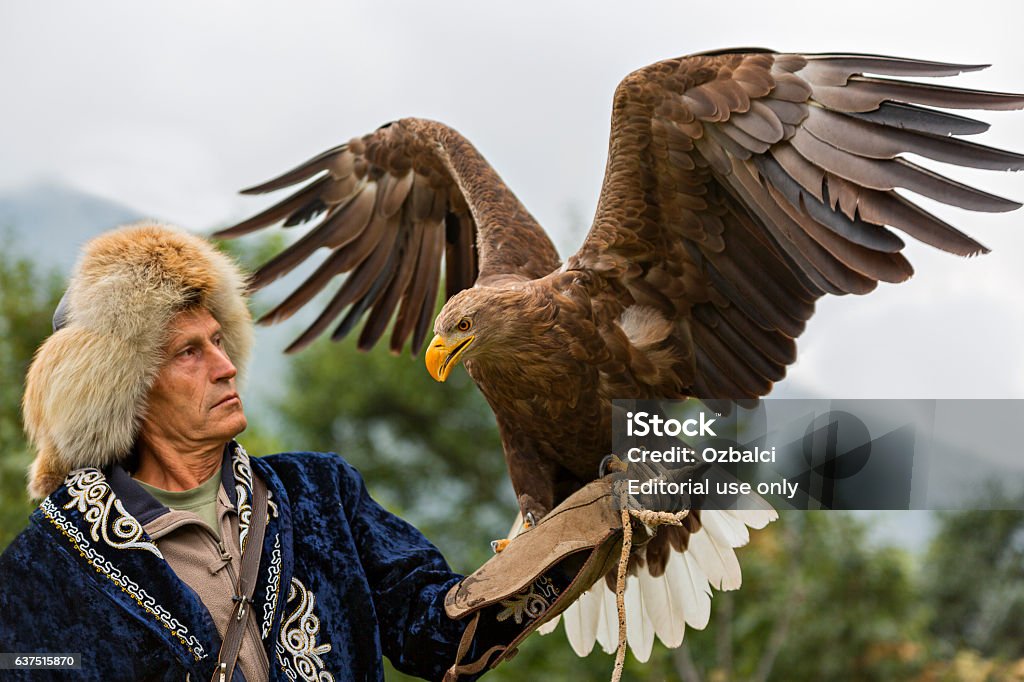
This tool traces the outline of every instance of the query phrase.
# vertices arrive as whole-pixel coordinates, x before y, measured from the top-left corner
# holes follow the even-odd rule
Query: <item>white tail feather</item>
[[[618,639],[618,621],[615,594],[606,587],[604,580],[599,580],[592,589],[597,591],[601,598],[600,618],[596,631],[596,639],[606,653],[614,653],[617,647]]]
[[[776,510],[769,505],[767,508],[749,509],[743,509],[727,510],[729,514],[735,517],[751,528],[760,529],[764,528],[769,523],[778,519],[778,514]],[[758,495],[756,499],[765,505],[769,504]]]
[[[652,624],[655,632],[659,639],[668,647],[674,648],[680,645],[683,639],[685,631],[685,622],[682,602],[678,600],[669,586],[668,578],[664,575],[653,578],[647,570],[640,570],[638,578],[642,593],[642,598],[646,613]]]
[[[507,539],[511,540],[523,531],[524,525],[524,520],[521,510],[517,515],[513,523],[507,536]]]
[[[567,608],[563,614],[566,633],[574,652],[581,657],[587,656],[593,648],[596,637],[596,632],[602,604],[602,597],[595,586],[583,593],[581,597]]]
[[[702,529],[690,536],[687,552],[670,552],[664,575],[654,578],[642,567],[638,575],[628,577],[625,597],[628,643],[638,661],[648,661],[655,636],[671,649],[682,643],[687,625],[699,629],[706,627],[710,618],[712,586],[721,590],[738,589],[743,578],[734,549],[749,542],[748,526],[759,530],[778,518],[778,514],[762,498],[754,496],[744,510],[701,510]],[[589,655],[596,641],[606,653],[615,653],[618,641],[618,619],[614,593],[602,578],[563,613],[563,620],[573,650],[580,656]],[[554,629],[557,620],[544,626]]]
[[[644,606],[641,587],[637,576],[628,576],[626,582],[625,600],[627,635],[628,644],[636,659],[641,662],[645,662],[649,659],[653,644],[654,636],[654,629]]]
[[[671,583],[672,587],[682,599],[685,621],[690,626],[700,630],[706,627],[710,617],[711,595],[711,589],[706,576],[695,560],[688,551],[681,554],[672,554],[669,563],[676,563],[675,576]]]
[[[741,584],[741,571],[738,559],[732,547],[715,541],[714,536],[702,530],[690,535],[687,553],[692,553],[697,562],[705,573],[711,586],[720,590],[734,590],[739,588]]]
[[[701,524],[704,530],[707,530],[720,545],[736,548],[746,545],[749,541],[749,533],[745,524],[736,517],[726,512],[711,510],[701,510]]]
[[[537,628],[537,632],[541,635],[548,635],[556,629],[560,619],[561,615],[556,615],[556,616],[545,622]]]

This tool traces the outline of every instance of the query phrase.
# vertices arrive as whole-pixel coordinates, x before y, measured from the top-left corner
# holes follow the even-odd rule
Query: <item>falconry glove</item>
[[[583,487],[544,517],[531,529],[519,535],[475,572],[451,588],[445,599],[446,612],[452,619],[468,621],[455,661],[444,678],[445,682],[454,682],[461,675],[475,675],[513,656],[518,645],[534,630],[564,610],[597,581],[614,568],[619,559],[623,538],[623,528],[615,476],[607,476]],[[641,524],[634,523],[634,535],[640,543],[649,538]],[[474,660],[465,660],[472,649]]]

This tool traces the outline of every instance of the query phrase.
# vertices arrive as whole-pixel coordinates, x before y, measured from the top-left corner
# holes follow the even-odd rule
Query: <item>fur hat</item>
[[[133,449],[145,410],[148,393],[163,361],[162,350],[167,338],[169,322],[178,312],[198,305],[207,309],[221,325],[225,350],[242,377],[252,347],[253,325],[246,303],[246,278],[235,263],[202,238],[157,223],[139,223],[105,233],[87,243],[73,273],[59,314],[62,326],[38,348],[27,376],[23,407],[25,430],[37,454],[29,472],[29,493],[35,498],[43,498],[57,488],[71,470],[87,466],[104,467],[126,458]]]

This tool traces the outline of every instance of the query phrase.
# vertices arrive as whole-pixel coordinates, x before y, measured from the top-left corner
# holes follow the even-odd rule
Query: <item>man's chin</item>
[[[246,429],[248,424],[245,416],[239,408],[238,415],[232,415],[224,420],[221,432],[223,439],[227,441],[234,439]]]
[[[248,425],[247,420],[244,415],[240,415],[240,422],[237,426],[232,435],[231,438],[235,438],[236,437],[243,432],[244,432]]]

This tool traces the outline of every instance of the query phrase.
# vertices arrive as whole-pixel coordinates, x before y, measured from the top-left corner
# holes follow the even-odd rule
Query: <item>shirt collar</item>
[[[126,511],[144,525],[164,514],[169,513],[169,509],[141,487],[121,463],[116,463],[104,471],[108,484],[114,493],[121,501]],[[233,506],[237,506],[237,497],[232,462],[237,446],[234,440],[225,445],[221,466],[221,484]]]

